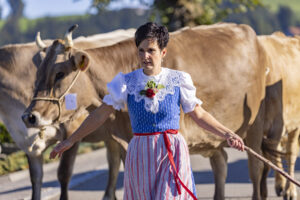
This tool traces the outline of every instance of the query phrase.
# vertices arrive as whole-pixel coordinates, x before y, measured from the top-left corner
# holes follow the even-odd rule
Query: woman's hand
[[[235,148],[240,151],[244,151],[244,144],[243,140],[236,134],[232,133],[230,134],[226,134],[226,138],[227,142],[228,143],[230,147]]]
[[[71,148],[72,147],[74,143],[73,143],[67,139],[63,141],[57,145],[55,147],[50,154],[50,159],[54,159],[58,153],[58,157],[61,157],[62,153],[67,150]]]

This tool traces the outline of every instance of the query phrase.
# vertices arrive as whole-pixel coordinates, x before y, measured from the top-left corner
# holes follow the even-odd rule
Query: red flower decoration
[[[157,92],[158,94],[159,89],[165,88],[166,87],[160,84],[157,85],[154,81],[148,81],[145,87],[145,90],[141,90],[140,93],[140,95],[144,95],[149,98],[153,98],[156,94]]]
[[[155,94],[154,90],[149,88],[149,89],[146,90],[146,95],[148,98],[152,98],[156,95]]]

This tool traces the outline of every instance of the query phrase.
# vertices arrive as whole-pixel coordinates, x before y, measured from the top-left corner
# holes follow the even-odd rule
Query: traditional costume
[[[162,68],[161,72],[157,75],[153,76],[148,76],[143,73],[143,69],[139,69],[127,74],[119,73],[111,82],[107,84],[109,94],[105,96],[103,100],[106,104],[111,105],[117,110],[124,109],[127,103],[132,129],[134,136],[130,142],[128,148],[125,165],[124,180],[124,200],[182,200],[195,199],[196,194],[194,181],[190,163],[189,151],[186,143],[182,135],[177,133],[179,128],[180,110],[180,104],[185,113],[193,111],[196,105],[201,105],[202,103],[196,96],[196,89],[189,74],[181,71]]]

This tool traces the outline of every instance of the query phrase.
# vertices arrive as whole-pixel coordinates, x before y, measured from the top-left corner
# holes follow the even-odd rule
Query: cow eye
[[[56,74],[55,81],[55,82],[63,78],[65,74],[63,73],[65,72],[59,72]]]

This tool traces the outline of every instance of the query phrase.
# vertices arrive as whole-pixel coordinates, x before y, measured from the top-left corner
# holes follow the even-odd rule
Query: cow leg
[[[67,200],[68,198],[68,186],[72,175],[74,163],[76,158],[77,151],[79,146],[79,142],[77,142],[68,150],[63,153],[61,158],[58,170],[58,179],[60,183],[61,187],[61,191],[60,200]]]
[[[260,200],[262,199],[261,192],[262,186],[261,188],[262,179],[264,171],[264,164],[263,162],[259,160],[251,154],[248,153],[248,164],[250,179],[252,180],[253,188],[253,192],[252,199],[255,200]],[[260,123],[261,119],[258,117],[254,123],[247,132],[247,135],[245,139],[246,144],[256,152],[262,155],[261,144],[262,146],[263,134],[262,123]]]
[[[287,158],[288,172],[292,178],[294,175],[295,164],[299,150],[298,140],[299,136],[299,129],[297,129],[293,131],[289,133],[288,132],[288,136],[287,151]],[[287,181],[285,190],[284,195],[284,199],[290,199],[288,200],[297,199],[297,191],[295,185],[293,184],[289,181]]]
[[[264,169],[264,164],[252,155],[250,154],[248,154],[248,165],[250,177],[251,180],[253,185],[253,192],[252,199],[255,200],[260,200],[261,198],[261,185],[262,176]],[[253,150],[260,154],[262,154],[262,153],[260,149]]]
[[[215,189],[214,200],[223,200],[225,197],[225,185],[227,174],[227,154],[222,147],[221,149],[215,152],[210,158],[210,164],[211,164],[214,176],[215,185]]]
[[[266,164],[264,164],[264,168],[263,169],[261,181],[260,186],[260,191],[262,198],[263,199],[267,199],[268,194],[267,185],[267,179],[270,169],[270,167]]]
[[[43,177],[43,159],[42,155],[38,156],[33,156],[27,155],[29,166],[30,177],[32,185],[32,200],[40,200],[41,198],[42,179]]]
[[[283,194],[286,184],[286,178],[281,175],[281,174],[276,171],[275,172],[275,189],[277,196],[283,196]],[[274,164],[281,169],[284,169],[281,156],[276,156],[275,161],[274,159],[275,163]],[[279,151],[277,152],[283,152],[282,144],[281,146],[280,144],[277,150]],[[285,141],[284,144],[287,144],[287,141]]]
[[[109,167],[109,177],[108,182],[103,200],[115,200],[116,198],[115,193],[118,175],[120,166],[121,158],[121,150],[120,146],[115,140],[111,139],[110,139],[106,141],[105,142],[107,149],[107,156]]]

